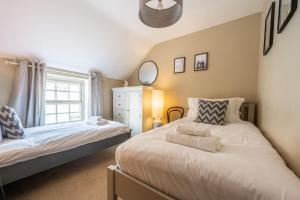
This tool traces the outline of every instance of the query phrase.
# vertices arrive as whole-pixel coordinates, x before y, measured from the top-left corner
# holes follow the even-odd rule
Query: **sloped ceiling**
[[[210,27],[261,11],[263,0],[183,0],[184,7],[183,16],[179,22],[170,27],[162,29],[153,29],[142,24],[138,18],[138,8],[139,0],[25,0],[0,0],[0,56],[10,56],[37,57],[43,59],[48,65],[81,72],[87,72],[91,70],[98,70],[110,77],[121,79],[127,79],[145,56],[155,44],[183,35]]]

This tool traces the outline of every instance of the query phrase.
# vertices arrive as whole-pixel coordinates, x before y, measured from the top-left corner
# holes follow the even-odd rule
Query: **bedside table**
[[[1,189],[0,194],[0,200],[6,200],[5,194],[3,188],[1,178],[0,176],[0,191]]]

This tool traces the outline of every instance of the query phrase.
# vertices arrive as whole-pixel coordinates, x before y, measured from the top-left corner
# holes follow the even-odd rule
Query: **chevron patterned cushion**
[[[12,139],[19,139],[24,138],[24,129],[22,125],[21,121],[18,116],[16,112],[13,108],[6,106],[2,106],[0,110],[0,122],[2,130],[2,133],[3,137],[9,138]]]
[[[199,98],[198,107],[198,114],[196,119],[195,122],[202,123],[212,124],[219,125],[223,125],[225,120],[225,115],[229,101],[228,100],[220,101],[208,101],[200,99]]]

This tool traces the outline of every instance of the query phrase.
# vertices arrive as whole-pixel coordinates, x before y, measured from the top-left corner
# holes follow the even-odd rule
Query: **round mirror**
[[[154,83],[157,77],[158,73],[158,69],[155,63],[150,61],[148,61],[146,62],[140,66],[138,74],[139,78],[139,81],[144,85],[150,85]]]

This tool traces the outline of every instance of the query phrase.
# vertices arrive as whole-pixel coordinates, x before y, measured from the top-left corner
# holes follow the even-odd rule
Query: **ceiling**
[[[183,0],[184,9],[182,18],[173,26],[162,29],[153,29],[142,24],[138,18],[138,6],[139,0],[30,0],[23,1],[19,0],[0,0],[0,56],[8,56],[37,57],[43,59],[48,65],[81,72],[87,72],[91,70],[98,70],[110,77],[121,79],[125,79],[129,77],[153,46],[161,42],[239,18],[261,11],[264,1],[260,0]]]

